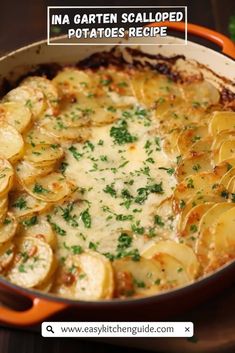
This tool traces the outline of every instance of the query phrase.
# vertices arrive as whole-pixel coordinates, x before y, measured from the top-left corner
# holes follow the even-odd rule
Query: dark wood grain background
[[[34,0],[1,0],[0,5],[0,54],[10,51],[37,40],[46,39],[46,8],[50,5],[75,5],[92,6],[105,5],[109,6],[134,5],[187,5],[189,22],[202,25],[211,28],[228,35],[228,25],[229,17],[235,13],[235,0],[204,0],[186,1],[182,0],[178,1],[174,0],[161,1],[135,0],[123,1],[119,0],[107,1],[84,0],[74,1],[50,0],[52,1]],[[22,330],[3,328],[0,328],[0,353],[75,353],[94,353],[104,353],[108,352],[117,353],[121,351],[128,353],[133,353],[139,351],[133,349],[117,347],[92,341],[73,339],[47,339],[43,338],[37,333]]]

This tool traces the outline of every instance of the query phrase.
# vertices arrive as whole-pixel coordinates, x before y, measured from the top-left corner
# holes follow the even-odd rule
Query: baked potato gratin
[[[14,284],[68,298],[80,300],[96,300],[147,296],[189,284],[224,265],[235,257],[235,123],[234,100],[225,101],[217,88],[197,74],[186,80],[169,70],[161,70],[159,66],[130,63],[117,56],[108,64],[97,55],[79,65],[61,68],[51,81],[46,76],[30,75],[23,79],[16,88],[9,91],[2,99],[0,105],[0,265],[1,275]]]

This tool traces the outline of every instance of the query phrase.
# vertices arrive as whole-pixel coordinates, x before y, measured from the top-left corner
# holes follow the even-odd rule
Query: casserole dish
[[[32,308],[19,312],[2,307],[0,311],[0,319],[4,322],[19,325],[30,325],[41,321],[53,314],[66,309],[71,318],[78,320],[88,320],[92,319],[103,320],[113,319],[120,320],[128,319],[135,320],[157,320],[180,312],[206,298],[231,282],[234,272],[235,265],[234,261],[214,273],[197,281],[189,286],[146,298],[95,302],[87,302],[63,299],[21,288],[1,279],[1,286],[17,293],[27,296],[32,300]],[[184,71],[197,70],[209,81],[213,82],[215,86],[224,86],[223,94],[231,96],[235,90],[234,85],[234,62],[230,59],[209,49],[190,42],[187,46],[182,46],[183,40],[169,36],[168,41],[172,46],[155,45],[151,46],[143,46],[142,51],[152,54],[160,54],[166,57],[178,55],[185,55],[184,66]],[[13,82],[39,64],[56,62],[60,64],[69,64],[81,60],[94,53],[110,49],[97,45],[98,46],[70,47],[68,51],[62,50],[62,46],[54,47],[48,47],[45,41],[26,47],[4,57],[0,63],[2,78]],[[234,44],[224,37],[212,31],[206,30],[194,25],[189,25],[189,31],[203,36],[221,45],[224,53],[234,57]],[[178,28],[182,30],[182,26]]]

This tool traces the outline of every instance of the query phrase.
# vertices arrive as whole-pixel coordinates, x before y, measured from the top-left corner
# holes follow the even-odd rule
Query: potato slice
[[[4,96],[3,101],[4,102],[19,102],[29,108],[35,118],[37,118],[45,109],[46,108],[45,99],[42,91],[38,89],[26,86],[20,86],[8,92],[6,96]]]
[[[77,142],[84,141],[88,140],[91,136],[91,132],[89,128],[85,127],[75,127],[64,125],[63,121],[59,118],[55,118],[53,122],[51,121],[46,120],[42,121],[40,125],[43,133],[43,131],[49,134],[53,137],[57,139],[59,141],[76,140]]]
[[[15,217],[20,219],[23,218],[27,217],[36,213],[40,213],[48,209],[48,205],[47,203],[37,199],[34,197],[25,192],[22,192],[18,193],[14,192],[10,197],[10,208],[11,212],[15,215]]]
[[[209,272],[212,270],[214,270],[227,262],[232,260],[235,256],[235,235],[234,231],[235,223],[235,206],[230,209],[222,213],[218,220],[213,232],[212,240],[213,246],[210,250],[208,255],[209,259],[209,264],[207,270]]]
[[[196,256],[192,249],[188,245],[178,243],[174,241],[168,240],[164,240],[166,241],[161,241],[155,244],[150,245],[149,247],[142,252],[141,256],[148,259],[154,258],[155,255],[160,253],[167,254],[173,257],[180,262],[181,262],[189,277],[193,279],[197,277],[199,269],[199,264]]]
[[[24,237],[19,239],[16,244],[17,246],[16,254],[14,262],[7,274],[7,278],[13,283],[22,287],[28,288],[32,288],[41,284],[52,274],[51,269],[53,265],[53,253],[51,247],[45,242],[38,239],[34,237]]]
[[[186,177],[182,182],[177,185],[173,194],[174,202],[174,210],[179,213],[182,208],[181,204],[184,205],[193,197],[201,195],[202,196],[210,194],[220,195],[222,189],[224,189],[222,185],[220,187],[218,184],[220,180],[220,176],[215,173],[206,172],[202,172],[197,174]]]
[[[13,214],[8,212],[3,222],[0,226],[0,244],[2,244],[12,239],[14,236],[16,232],[18,223],[16,219]]]
[[[57,144],[41,144],[33,146],[29,144],[25,146],[25,150],[24,159],[28,161],[32,164],[37,167],[46,167],[50,166],[54,164],[62,158],[63,158],[64,152],[62,148]]]
[[[11,162],[14,163],[17,159],[21,158],[23,154],[24,142],[22,137],[19,133],[14,127],[10,125],[5,122],[1,121],[0,124],[0,156],[7,159]]]
[[[6,272],[13,261],[15,254],[15,245],[10,241],[0,245],[0,273],[3,274]]]
[[[44,176],[50,173],[54,170],[55,166],[54,164],[47,166],[41,167],[37,167],[30,163],[24,160],[22,160],[16,164],[15,168],[17,177],[21,183],[21,184],[26,185],[32,183],[37,177]]]
[[[233,177],[232,177],[228,184],[227,188],[228,192],[232,193],[233,195],[235,192],[235,176]]]
[[[179,221],[178,222],[177,227],[178,231],[182,230],[183,229],[183,225],[185,221],[186,216],[192,208],[198,205],[203,204],[207,202],[217,203],[222,202],[224,202],[224,197],[218,194],[219,195],[213,194],[209,194],[203,195],[199,194],[194,196],[184,205],[182,205],[182,207]]]
[[[22,81],[21,85],[29,87],[32,87],[33,89],[37,89],[41,90],[46,98],[48,105],[53,108],[53,112],[57,114],[58,106],[58,101],[59,99],[57,90],[55,86],[51,81],[44,77],[38,76],[32,76],[28,77]]]
[[[177,143],[180,130],[178,129],[176,129],[170,132],[164,139],[163,145],[163,149],[165,153],[171,160],[175,161],[177,157],[180,153],[177,146]]]
[[[57,144],[58,142],[57,140],[44,131],[43,131],[37,126],[33,126],[33,128],[26,133],[23,137],[26,144],[29,144],[33,146],[44,144]],[[55,117],[53,117],[53,119],[54,121]]]
[[[200,204],[194,207],[189,211],[181,225],[180,234],[179,236],[181,237],[182,241],[186,241],[187,244],[194,248],[195,246],[195,242],[198,236],[199,223],[202,216],[215,204],[212,202],[205,202],[207,203]]]
[[[68,297],[73,299],[88,300],[108,299],[112,297],[114,285],[113,278],[113,272],[111,264],[106,257],[98,253],[91,251],[87,251],[79,255],[74,255],[67,258],[65,266],[61,273],[53,290],[53,292],[62,296]]]
[[[0,225],[3,222],[6,217],[7,212],[8,208],[8,196],[6,195],[1,197],[0,198]]]
[[[6,102],[2,104],[0,104],[0,121],[4,121],[11,125],[20,133],[24,131],[29,127],[31,120],[32,115],[29,109],[24,105],[20,102]]]
[[[58,90],[60,95],[62,96],[66,96],[75,95],[79,92],[83,92],[85,91],[89,92],[89,90],[93,88],[92,75],[96,75],[93,72],[91,76],[86,72],[75,68],[71,68],[67,67],[60,71],[55,77],[52,81],[52,82],[56,87]]]
[[[235,138],[235,130],[224,130],[226,131],[222,131],[215,136],[214,137],[212,147],[213,150],[219,150],[223,142],[230,140],[234,140]]]
[[[204,266],[206,266],[208,262],[208,252],[210,248],[212,245],[213,234],[213,230],[218,222],[219,218],[222,214],[228,210],[229,210],[234,207],[234,203],[223,202],[222,203],[218,203],[213,205],[202,217],[199,223],[198,228],[198,232],[199,236],[196,242],[195,249],[196,253],[199,257],[200,261],[203,265]]]
[[[198,153],[206,153],[211,152],[212,148],[213,137],[209,136],[201,139],[194,143],[193,144],[190,148],[190,155],[194,155]]]
[[[14,171],[12,166],[11,165],[7,160],[0,158],[0,197],[2,197],[8,193],[11,188],[13,184]]]
[[[27,236],[39,238],[40,240],[44,241],[49,244],[52,248],[52,249],[56,249],[57,241],[56,236],[50,224],[46,219],[39,215],[33,225],[27,226],[27,222],[23,222],[22,226],[20,230],[20,236],[24,236],[29,237]]]
[[[196,154],[190,157],[185,158],[179,163],[177,168],[176,171],[177,180],[182,181],[187,175],[191,175],[196,174],[200,172],[212,171],[213,167],[213,162],[210,153],[199,153],[201,154]]]
[[[134,295],[149,295],[158,293],[162,289],[162,285],[165,284],[165,278],[164,273],[162,270],[161,264],[157,261],[149,259],[141,258],[140,261],[136,262],[131,259],[127,257],[125,258],[113,261],[113,265],[115,280],[115,293],[117,297],[124,297]]]
[[[191,280],[187,273],[186,269],[184,268],[182,263],[172,256],[165,253],[159,253],[154,256],[154,260],[158,262],[160,264],[165,277],[165,282],[162,289],[172,289],[181,286],[183,286],[191,282]]]
[[[235,157],[235,140],[227,140],[229,141],[224,141],[221,146],[219,150],[219,162],[221,162],[228,159],[233,158]]]
[[[235,128],[235,112],[223,111],[217,111],[215,112],[214,112],[211,119],[209,123],[209,132],[214,136],[221,132],[221,131],[228,130],[234,130]]]
[[[59,173],[51,173],[51,174],[41,177],[36,178],[35,182],[28,185],[24,185],[25,190],[36,199],[41,200],[47,202],[56,202],[62,200],[70,194],[72,190],[71,189],[72,185],[68,183],[63,175]]]
[[[229,184],[231,180],[235,175],[235,167],[232,168],[228,171],[226,172],[228,173],[224,174],[225,175],[221,178],[220,183],[221,184],[226,188],[224,189],[227,189]]]
[[[158,74],[151,71],[148,74],[146,71],[146,74],[142,82],[143,86],[142,85],[143,102],[146,106],[151,107],[154,105],[159,98],[163,98],[167,99],[171,96],[181,96],[181,92],[180,87],[177,86],[179,85],[174,84],[164,75]]]
[[[177,146],[180,154],[183,155],[187,155],[192,148],[193,145],[197,142],[208,136],[208,127],[205,125],[195,125],[183,131],[178,135],[178,137]]]
[[[207,107],[218,103],[220,99],[220,94],[216,87],[209,82],[204,80],[200,82],[188,83],[187,83],[183,86],[185,99],[188,101],[189,100],[197,107]]]

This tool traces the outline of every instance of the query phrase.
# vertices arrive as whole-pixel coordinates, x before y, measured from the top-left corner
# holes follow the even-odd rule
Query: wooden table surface
[[[94,0],[78,1],[68,0],[70,1],[56,0],[49,1],[43,0],[23,0],[19,1],[13,0],[1,0],[0,7],[0,54],[10,51],[37,40],[46,38],[46,6],[61,5],[81,5],[85,6],[100,5],[107,5],[106,1]],[[6,328],[0,327],[0,353],[48,353],[62,353],[66,352],[71,353],[75,352],[88,353],[104,353],[108,352],[117,353],[121,351],[128,353],[132,353],[139,352],[140,350],[128,348],[121,348],[117,346],[78,339],[46,339],[41,337],[39,333],[22,330]],[[136,0],[132,1],[128,0],[128,5],[188,5],[188,21],[214,29],[227,35],[228,33],[228,20],[231,14],[235,12],[235,4],[234,0],[208,0],[186,1],[182,0],[158,1],[159,0],[148,1]],[[127,1],[116,0],[108,1],[108,5],[126,5]],[[141,352],[146,352],[144,343],[142,344]],[[234,310],[235,315],[235,306],[233,306]],[[232,348],[231,352],[235,352]],[[199,41],[204,44],[206,43]]]

